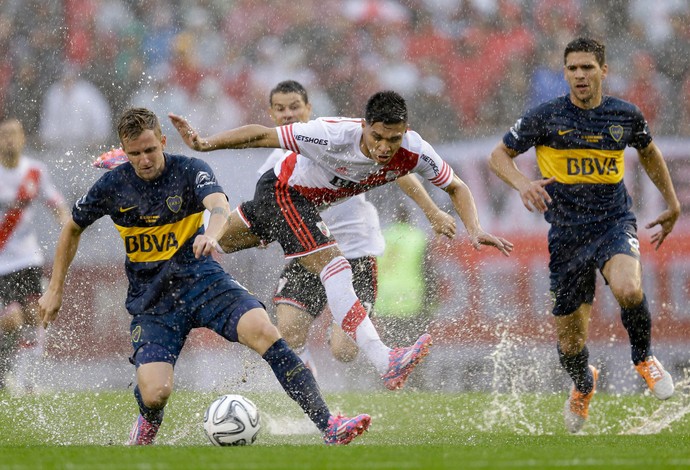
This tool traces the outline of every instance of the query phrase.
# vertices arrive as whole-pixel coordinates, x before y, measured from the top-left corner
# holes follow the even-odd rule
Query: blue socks
[[[560,363],[572,379],[576,389],[582,393],[587,394],[592,391],[594,386],[593,377],[588,365],[589,354],[586,346],[578,353],[573,356],[567,356],[562,352],[559,343],[557,347]]]
[[[631,347],[631,357],[634,364],[636,365],[644,361],[646,357],[650,355],[651,345],[651,314],[648,307],[646,296],[643,296],[642,302],[637,306],[633,308],[621,308],[621,320],[629,336]]]
[[[134,395],[138,404],[141,415],[150,423],[154,425],[159,425],[162,423],[164,415],[164,408],[158,409],[152,409],[147,407],[144,403],[138,386],[135,386],[134,391]]]
[[[316,382],[311,372],[282,338],[272,344],[262,357],[271,367],[280,384],[291,398],[296,401],[303,410],[323,433],[328,427],[328,421],[331,414],[323,398]]]

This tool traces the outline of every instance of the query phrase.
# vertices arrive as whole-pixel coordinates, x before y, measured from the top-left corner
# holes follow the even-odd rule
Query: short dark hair
[[[564,64],[566,63],[567,57],[571,52],[582,52],[593,53],[599,65],[602,66],[606,63],[605,54],[605,45],[595,39],[580,37],[567,44],[564,53]]]
[[[121,141],[134,139],[138,137],[146,130],[153,130],[157,137],[161,137],[162,133],[160,123],[155,113],[145,108],[129,108],[123,112],[118,123],[118,135]]]
[[[408,117],[407,106],[403,97],[394,91],[382,91],[376,93],[370,97],[366,105],[365,112],[365,119],[368,124],[373,124],[377,122],[381,122],[385,124],[397,124],[403,122],[407,122]]]
[[[305,104],[309,104],[307,91],[302,84],[294,80],[286,80],[279,83],[270,91],[269,98],[269,103],[272,107],[272,101],[273,95],[277,93],[286,94],[291,93],[295,93],[299,94],[302,98]]]

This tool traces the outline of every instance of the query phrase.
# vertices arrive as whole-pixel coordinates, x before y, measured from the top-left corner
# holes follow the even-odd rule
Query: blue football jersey
[[[648,146],[652,140],[646,121],[638,108],[632,104],[614,97],[605,96],[598,107],[588,110],[577,107],[570,101],[569,96],[563,96],[542,104],[530,110],[517,121],[504,136],[503,143],[520,154],[535,146],[538,165],[543,178],[555,177],[557,181],[545,187],[553,201],[545,215],[546,220],[554,226],[579,226],[626,219],[634,222],[635,218],[631,211],[632,202],[624,184],[624,151],[627,146],[642,149]]]
[[[192,249],[194,238],[203,232],[203,199],[212,193],[223,192],[208,164],[203,160],[165,153],[165,167],[162,175],[153,181],[145,181],[137,176],[131,164],[125,163],[106,173],[75,204],[72,210],[73,220],[84,229],[103,216],[110,216],[122,239],[126,255],[125,267],[129,285],[126,305],[131,314],[152,310],[159,301],[174,292],[176,284],[194,282],[212,278],[224,273],[221,266],[210,257],[195,258]]]

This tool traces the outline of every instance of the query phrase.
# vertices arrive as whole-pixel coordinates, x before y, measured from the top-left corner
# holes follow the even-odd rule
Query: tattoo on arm
[[[230,217],[227,211],[224,207],[214,207],[210,212],[212,216],[213,215],[215,214],[220,215],[226,218],[226,219]]]

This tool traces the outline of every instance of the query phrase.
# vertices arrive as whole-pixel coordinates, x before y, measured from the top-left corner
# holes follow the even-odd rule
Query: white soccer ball
[[[217,446],[225,446],[248,445],[253,444],[261,428],[259,410],[253,402],[241,395],[224,395],[219,397],[209,405],[204,415],[204,430],[211,443]]]

